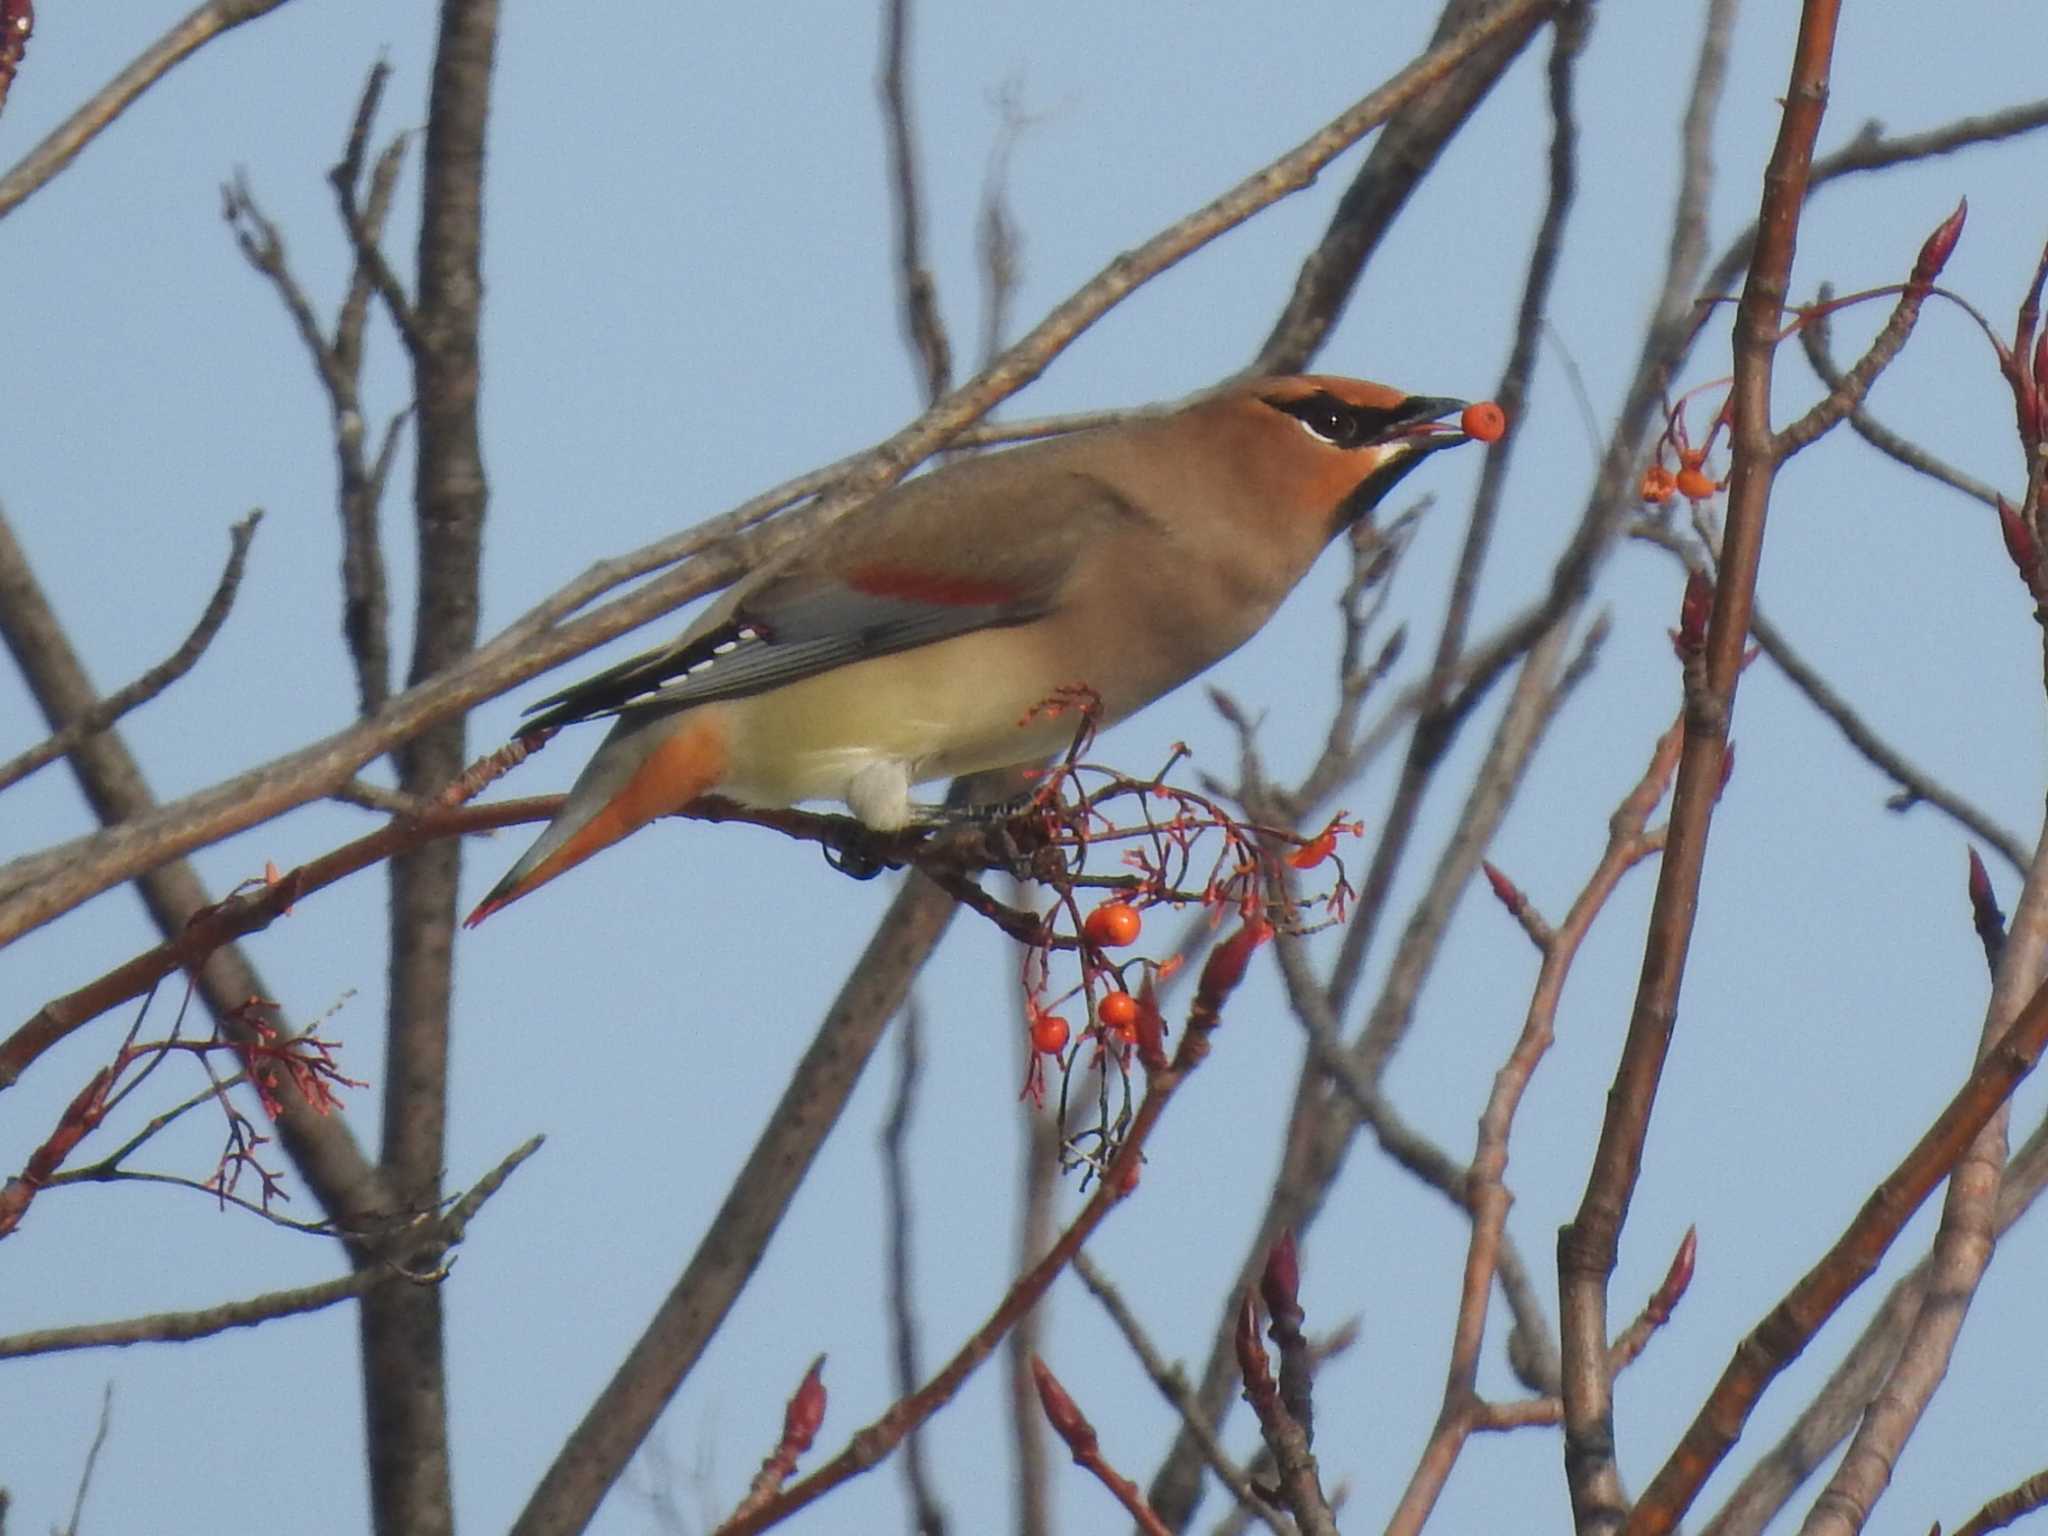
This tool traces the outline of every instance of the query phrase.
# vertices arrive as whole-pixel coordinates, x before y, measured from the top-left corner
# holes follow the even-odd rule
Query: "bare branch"
[[[1733,1445],[1765,1388],[1798,1354],[1854,1290],[1873,1273],[1902,1228],[1941,1180],[1947,1177],[2038,1062],[2048,1042],[2048,985],[2032,995],[1995,1046],[1984,1056],[1967,1081],[1820,1260],[1743,1340],[1698,1415],[1629,1515],[1628,1536],[1659,1536],[1675,1527],[1705,1481]]]
[[[1868,122],[1841,148],[1814,160],[1805,195],[1809,196],[1836,179],[1855,174],[1887,169],[2025,135],[2048,125],[2048,97],[1992,113],[1962,118],[1923,133],[1886,138],[1877,122]],[[1709,296],[1723,294],[1753,258],[1758,226],[1753,224],[1720,255],[1702,290]]]
[[[1092,1474],[1115,1498],[1136,1523],[1140,1536],[1172,1536],[1168,1529],[1146,1502],[1136,1484],[1116,1471],[1101,1452],[1097,1432],[1043,1361],[1034,1355],[1030,1365],[1045,1417],[1069,1448],[1075,1464]]]
[[[100,1412],[94,1437],[89,1447],[81,1473],[70,1517],[58,1536],[80,1536],[83,1508],[98,1458],[106,1443],[110,1431],[114,1383],[110,1380],[104,1385]]]
[[[1228,1454],[1194,1398],[1182,1369],[1162,1357],[1120,1291],[1084,1251],[1075,1256],[1073,1268],[1122,1335],[1153,1384],[1180,1416],[1184,1431],[1193,1438],[1209,1468],[1231,1492],[1241,1510],[1279,1536],[1290,1536],[1289,1527],[1255,1491],[1247,1474]]]
[[[1510,1201],[1506,1177],[1514,1118],[1535,1071],[1554,1040],[1556,1014],[1573,960],[1599,914],[1628,870],[1658,852],[1662,836],[1648,829],[1648,818],[1664,796],[1678,760],[1683,722],[1677,722],[1662,735],[1640,780],[1612,815],[1607,846],[1564,921],[1542,943],[1543,958],[1520,1036],[1498,1074],[1480,1121],[1472,1164],[1465,1186],[1472,1224],[1442,1404],[1434,1430],[1388,1528],[1405,1536],[1422,1530],[1469,1435],[1477,1426],[1479,1359]]]
[[[1694,926],[1707,833],[1722,785],[1727,737],[1748,636],[1769,500],[1778,460],[1771,432],[1771,371],[1814,142],[1826,102],[1839,0],[1805,0],[1776,146],[1765,173],[1759,242],[1736,318],[1733,455],[1727,524],[1702,665],[1686,682],[1685,733],[1637,995],[1582,1202],[1558,1243],[1566,1410],[1565,1460],[1575,1520],[1581,1533],[1602,1533],[1617,1527],[1627,1511],[1614,1455],[1612,1380],[1608,1359],[1607,1287],[1641,1166],[1642,1150],[1676,1019],[1680,985]],[[1728,10],[1710,19],[1702,77],[1723,71]],[[1681,216],[1679,240],[1704,240]],[[1689,112],[1688,123],[1704,132],[1706,112]]]
[[[1750,1468],[1722,1510],[1702,1529],[1702,1536],[1756,1536],[1785,1507],[1804,1480],[1829,1459],[1888,1376],[1902,1349],[1904,1338],[1927,1293],[1931,1265],[1925,1258],[1894,1285],[1860,1335],[1780,1440]],[[1995,1230],[2000,1235],[2029,1210],[2048,1183],[2048,1124],[2038,1127],[2008,1165],[2000,1184]]]
[[[913,1396],[898,1401],[878,1420],[857,1432],[845,1451],[748,1520],[735,1520],[720,1528],[720,1536],[749,1536],[801,1509],[854,1476],[864,1473],[898,1444],[905,1433],[943,1406],[994,1350],[1013,1325],[1037,1301],[1113,1209],[1137,1187],[1146,1142],[1181,1085],[1205,1060],[1224,1008],[1262,934],[1247,925],[1213,948],[1174,1056],[1151,1070],[1146,1095],[1086,1205],[1048,1252],[1012,1284],[992,1314],[937,1375]],[[527,1536],[523,1527],[515,1527],[515,1536]]]
[[[920,1040],[922,1010],[914,997],[900,1013],[900,1049],[896,1087],[879,1139],[884,1171],[890,1320],[897,1393],[902,1396],[914,1390],[922,1375],[918,1343],[912,1239],[913,1217],[905,1150],[923,1064]],[[948,1522],[932,1488],[922,1435],[913,1430],[905,1447],[904,1472],[917,1532],[922,1536],[942,1536]]]
[[[100,701],[55,613],[0,522],[0,561],[8,570],[0,613],[10,631],[33,635],[33,647],[15,652],[29,670],[33,691],[42,699],[51,725],[58,729],[87,713]],[[294,1083],[281,1085],[285,1110],[277,1125],[283,1145],[327,1213],[335,1219],[388,1208],[391,1200],[344,1123],[307,1103]],[[98,819],[111,826],[147,815],[157,803],[116,728],[110,727],[77,743],[68,759]],[[250,1039],[240,1011],[248,999],[274,993],[240,950],[228,945],[187,957],[198,990],[217,1026],[236,1039]],[[143,872],[135,882],[159,933],[180,936],[194,917],[213,908],[213,898],[188,862],[178,858]],[[9,1083],[33,1053],[17,1055],[21,1031],[0,1047],[0,1088]]]
[[[630,1459],[737,1299],[830,1128],[835,1124],[882,1030],[904,1003],[912,979],[958,910],[952,900],[927,880],[914,877],[903,887],[845,982],[690,1262],[618,1369],[562,1447],[513,1527],[518,1536],[541,1536],[580,1530]]]
[[[1873,1401],[1802,1529],[1813,1536],[1855,1536],[1890,1483],[1891,1472],[1945,1376],[1965,1319],[1994,1251],[2001,1179],[2006,1164],[2009,1106],[1999,1105],[1950,1172],[1940,1219],[1927,1259],[1928,1281],[1924,1299],[1909,1328],[1898,1360]],[[1993,990],[1980,1030],[1976,1053],[1980,1062],[2004,1039],[2024,997],[2037,989],[2048,966],[2048,836],[2037,850],[2016,909],[1995,947]]]
[[[1992,508],[1999,498],[1994,487],[1936,458],[1930,452],[1878,422],[1860,403],[1849,415],[1850,426],[1871,445],[1908,468],[1936,480]],[[1798,333],[1805,355],[1819,378],[1832,392],[1841,388],[1845,378],[1831,356],[1829,319],[1824,313],[1800,328]],[[1825,284],[1818,290],[1817,303],[1824,308],[1833,295]]]
[[[2048,1469],[2035,1474],[2010,1491],[1991,1500],[1957,1531],[1956,1536],[1987,1536],[1991,1532],[2008,1527],[2026,1515],[2048,1505]]]
[[[47,740],[0,765],[0,791],[4,791],[159,694],[192,669],[224,623],[239,589],[249,547],[263,513],[256,509],[230,528],[230,554],[215,589],[193,630],[166,659],[73,718]],[[32,687],[50,674],[23,652],[40,644],[28,627],[30,609],[19,594],[22,583],[32,580],[13,534],[0,513],[0,599],[0,627]]]
[[[1887,805],[1900,813],[1925,804],[1947,815],[2006,859],[2016,870],[2025,871],[2028,860],[2018,836],[1993,821],[1985,812],[1923,770],[1885,741],[1759,607],[1751,611],[1751,635],[1761,649],[1820,713],[1835,725],[1852,748],[1897,785],[1900,792]],[[1640,519],[1631,527],[1631,536],[1667,549],[1692,569],[1699,556],[1694,546],[1668,527]]]
[[[909,46],[910,0],[884,0],[882,64],[879,83],[891,176],[892,206],[896,224],[899,295],[907,336],[922,367],[923,398],[929,403],[940,399],[950,386],[952,370],[951,348],[938,306],[936,286],[923,257],[923,223],[916,150],[904,64]]]
[[[448,1266],[437,1259],[437,1268],[418,1274],[388,1264],[370,1264],[348,1275],[307,1286],[282,1290],[210,1308],[155,1314],[120,1321],[41,1330],[0,1337],[0,1359],[142,1343],[187,1341],[323,1308],[360,1295],[396,1277],[413,1284],[434,1285],[446,1276]],[[536,1136],[508,1155],[432,1225],[434,1242],[444,1251],[460,1245],[468,1223],[518,1166],[539,1149],[543,1139]]]
[[[68,166],[87,144],[173,67],[219,35],[275,10],[285,0],[207,0],[157,40],[0,178],[0,219]]]
[[[999,121],[983,177],[980,210],[977,218],[978,244],[984,281],[980,354],[984,367],[998,357],[1009,328],[1011,307],[1021,276],[1022,235],[1016,226],[1009,204],[1009,173],[1016,146],[1031,121],[1021,106],[1019,88],[1014,80],[1005,84],[998,96]],[[1040,1416],[1033,1412],[1031,1418],[1035,1424]]]
[[[1030,1364],[1050,1326],[1051,1303],[1048,1298],[1021,1319],[1006,1343],[1005,1381],[1011,1435],[1015,1452],[1016,1536],[1050,1536],[1054,1528],[1050,1460],[1045,1421],[1039,1406]],[[1019,1119],[1022,1139],[1014,1267],[1019,1273],[1050,1246],[1056,1235],[1055,1212],[1063,1128],[1050,1109],[1027,1104]],[[1017,1018],[1015,1032],[1026,1072],[1036,1051],[1024,1022],[1023,996],[1012,988]]]
[[[1341,200],[1323,237],[1304,262],[1293,291],[1252,367],[1256,373],[1298,373],[1314,357],[1341,317],[1374,250],[1449,142],[1472,116],[1549,15],[1532,9],[1474,53],[1466,66],[1414,100],[1386,124]],[[1448,0],[1430,39],[1434,48],[1499,8],[1500,0]]]

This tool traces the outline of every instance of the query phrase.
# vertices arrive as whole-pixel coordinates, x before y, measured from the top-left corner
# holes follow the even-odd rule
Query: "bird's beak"
[[[1433,452],[1461,444],[1471,439],[1455,420],[1442,420],[1462,413],[1468,403],[1454,398],[1414,396],[1404,402],[1398,418],[1371,446],[1400,450],[1384,456],[1380,465],[1359,484],[1337,509],[1338,526],[1348,526],[1369,514],[1374,507]]]
[[[1457,422],[1441,419],[1461,415],[1468,405],[1465,401],[1447,397],[1410,397],[1403,408],[1401,420],[1382,438],[1382,442],[1409,441],[1419,453],[1456,445],[1470,439]]]

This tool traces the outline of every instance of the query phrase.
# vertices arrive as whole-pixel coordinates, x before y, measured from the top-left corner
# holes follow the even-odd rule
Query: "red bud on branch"
[[[1270,1317],[1269,1333],[1279,1352],[1278,1388],[1281,1403],[1306,1437],[1313,1436],[1312,1367],[1308,1345],[1302,1330],[1304,1312],[1299,1301],[1299,1256],[1293,1231],[1287,1229],[1270,1248],[1260,1281],[1260,1293]]]
[[[2010,559],[2031,591],[2034,585],[2038,562],[2038,550],[2033,534],[2015,508],[2009,505],[2002,496],[1997,499],[1997,507],[2003,540]]]
[[[1988,962],[1995,971],[2006,935],[2006,919],[1998,904],[1988,873],[1978,852],[1972,847],[1969,851],[1968,894],[1972,912],[1972,924],[1984,948]]]
[[[1041,1358],[1034,1354],[1031,1359],[1032,1378],[1047,1419],[1077,1460],[1096,1453],[1098,1447],[1097,1432]]]
[[[1298,1251],[1293,1230],[1287,1229],[1269,1250],[1260,1281],[1260,1293],[1269,1313],[1275,1316],[1291,1313],[1299,1320],[1300,1310],[1298,1301],[1299,1275]]]
[[[1688,1289],[1695,1273],[1698,1243],[1696,1226],[1689,1226],[1659,1288],[1652,1296],[1645,1309],[1646,1316],[1660,1327],[1667,1322]]]
[[[1930,234],[1920,251],[1907,284],[1908,292],[1925,291],[1938,277],[1957,244],[1967,218],[1967,197],[1960,200],[1955,211]]]
[[[1968,852],[1968,867],[1967,888],[1975,920],[1981,925],[1986,921],[2003,927],[2004,915],[1998,905],[1985,865],[1976,849],[1972,846]]]
[[[2048,330],[2044,330],[2036,341],[2031,364],[2031,378],[2019,389],[2022,436],[2030,446],[2038,444],[2044,433],[2048,433],[2048,405],[2044,405],[2044,395],[2048,395]]]
[[[799,1455],[809,1449],[824,1418],[828,1395],[822,1381],[822,1369],[826,1356],[820,1355],[812,1363],[786,1407],[782,1443],[793,1455]]]
[[[1253,920],[1245,923],[1212,950],[1205,964],[1198,986],[1197,1007],[1220,1008],[1223,1001],[1242,982],[1252,955],[1272,934],[1271,926],[1263,921]]]
[[[1489,861],[1482,860],[1482,867],[1493,893],[1512,916],[1520,920],[1525,906],[1525,896],[1514,883]]]
[[[748,1493],[732,1515],[735,1521],[773,1498],[794,1474],[799,1457],[809,1449],[823,1420],[827,1395],[822,1383],[822,1368],[826,1358],[822,1354],[814,1360],[787,1405],[780,1441],[758,1469]]]
[[[1154,976],[1148,972],[1136,997],[1137,1011],[1135,1026],[1137,1055],[1148,1073],[1164,1072],[1170,1064],[1164,1046],[1164,1020],[1158,1005]]]
[[[1678,628],[1670,633],[1674,648],[1681,661],[1703,654],[1707,628],[1714,602],[1714,585],[1711,577],[1700,571],[1689,572],[1682,598]]]
[[[1274,1395],[1275,1389],[1270,1370],[1270,1359],[1259,1337],[1257,1310],[1251,1292],[1247,1291],[1242,1299],[1233,1335],[1234,1350],[1245,1385],[1245,1393],[1248,1398]]]

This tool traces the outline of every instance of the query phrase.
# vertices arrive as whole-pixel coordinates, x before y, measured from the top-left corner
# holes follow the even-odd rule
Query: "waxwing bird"
[[[616,722],[552,822],[466,921],[471,926],[622,837],[710,792],[762,807],[837,798],[873,829],[897,830],[913,819],[913,784],[1046,758],[1069,744],[1075,722],[1040,710],[1060,689],[1083,685],[1100,697],[1100,724],[1119,721],[1228,656],[1263,626],[1331,540],[1365,515],[1431,452],[1469,440],[1453,417],[1465,403],[1327,375],[1235,382],[1172,410],[951,463],[886,492],[737,582],[678,638],[539,702],[530,730],[608,716]]]

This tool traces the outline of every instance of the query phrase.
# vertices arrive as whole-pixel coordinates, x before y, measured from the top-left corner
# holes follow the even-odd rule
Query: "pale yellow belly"
[[[901,763],[913,783],[1040,759],[1060,752],[1072,741],[1077,721],[1071,711],[1051,720],[1024,718],[1064,683],[1080,680],[1052,677],[1026,635],[991,630],[856,664],[720,707],[730,719],[729,764],[722,791],[754,804],[784,805],[806,800],[844,800],[853,777],[877,763]]]

